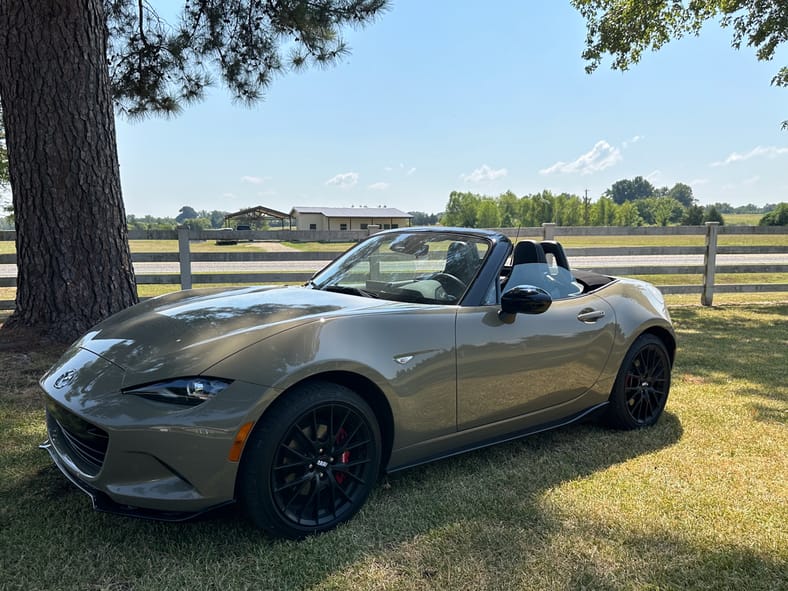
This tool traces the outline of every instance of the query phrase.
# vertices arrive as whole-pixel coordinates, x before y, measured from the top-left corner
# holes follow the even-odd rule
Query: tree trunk
[[[0,95],[4,117],[15,219],[18,275],[16,309],[3,328],[26,327],[61,341],[72,340],[97,322],[137,301],[135,280],[129,251],[125,213],[121,193],[113,108],[106,57],[106,32],[102,0],[0,0]]]

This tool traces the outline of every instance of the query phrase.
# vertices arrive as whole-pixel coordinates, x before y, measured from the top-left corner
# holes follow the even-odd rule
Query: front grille
[[[85,473],[91,476],[97,475],[103,465],[108,443],[108,434],[103,430],[85,421],[71,412],[49,399],[47,403],[47,424],[50,438],[57,449],[62,453],[67,454],[70,460]]]

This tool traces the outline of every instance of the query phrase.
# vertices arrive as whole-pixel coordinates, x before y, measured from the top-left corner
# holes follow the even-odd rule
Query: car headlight
[[[220,393],[233,382],[214,378],[192,377],[190,378],[183,378],[160,382],[124,389],[122,393],[141,396],[150,399],[165,402],[193,406],[198,405],[210,399]]]

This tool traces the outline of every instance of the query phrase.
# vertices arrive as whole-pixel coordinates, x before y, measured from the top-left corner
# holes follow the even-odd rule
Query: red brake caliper
[[[335,438],[335,443],[340,445],[344,442],[347,437],[347,433],[343,426],[338,432]],[[346,450],[341,454],[340,459],[340,463],[345,464],[349,463],[350,457],[350,451]],[[346,478],[346,474],[339,472],[335,472],[334,477],[337,483],[341,485]]]

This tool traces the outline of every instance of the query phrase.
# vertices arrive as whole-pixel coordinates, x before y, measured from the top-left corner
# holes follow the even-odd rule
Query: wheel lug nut
[[[309,464],[308,466],[308,470],[309,468],[310,470],[314,468],[314,465],[313,464]]]

